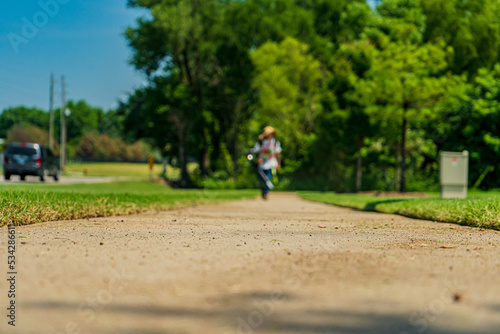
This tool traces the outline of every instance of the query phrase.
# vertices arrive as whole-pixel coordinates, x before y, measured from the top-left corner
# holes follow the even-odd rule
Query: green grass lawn
[[[440,199],[438,194],[432,192],[428,198],[418,198],[412,199],[401,197],[379,197],[371,195],[339,194],[331,193],[309,192],[299,192],[300,196],[305,199],[315,201],[363,210],[398,214],[414,218],[445,222],[484,228],[500,230],[500,192],[471,192],[468,199],[463,200],[451,199]]]
[[[12,223],[19,225],[24,225],[47,221],[51,221],[124,215],[156,210],[166,210],[186,206],[249,198],[257,196],[258,192],[254,190],[229,190],[225,191],[211,190],[174,190],[158,184],[139,181],[135,182],[119,182],[99,184],[74,184],[68,185],[46,184],[30,184],[11,186],[3,183],[0,187],[0,227]]]
[[[87,176],[101,176],[124,177],[143,179],[147,179],[149,176],[149,168],[147,163],[79,163],[75,164],[67,164],[64,175],[73,176],[83,176],[86,169]],[[171,166],[167,166],[167,175],[169,179],[178,179],[180,176],[180,170]],[[163,167],[161,163],[155,163],[152,174],[156,176],[162,174]],[[188,168],[191,172],[196,167],[196,164],[188,164]]]
[[[66,166],[65,175],[84,175],[84,170],[87,170],[87,176],[114,176],[121,177],[144,178],[148,178],[149,174],[149,168],[147,163],[139,164],[141,163],[84,163],[80,164],[70,164]],[[162,171],[162,166],[156,163],[153,170],[154,175],[159,175]]]

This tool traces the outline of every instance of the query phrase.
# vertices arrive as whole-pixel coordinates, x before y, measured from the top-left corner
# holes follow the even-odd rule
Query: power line
[[[41,93],[36,90],[33,90],[17,86],[12,85],[8,83],[0,81],[0,85],[2,85],[8,87],[13,90],[16,91],[23,93],[29,93],[33,96],[41,97],[45,95]]]

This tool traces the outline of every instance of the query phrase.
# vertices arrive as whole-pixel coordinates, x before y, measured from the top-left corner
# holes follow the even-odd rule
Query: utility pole
[[[54,75],[52,72],[50,82],[50,102],[49,111],[50,115],[49,126],[49,148],[52,150],[54,147],[54,109],[53,111],[54,105]]]
[[[61,119],[61,143],[60,148],[61,152],[60,157],[61,161],[60,163],[61,167],[61,171],[65,171],[66,157],[66,123],[65,119],[66,109],[66,95],[65,78],[63,75],[61,80],[62,90],[62,96]]]

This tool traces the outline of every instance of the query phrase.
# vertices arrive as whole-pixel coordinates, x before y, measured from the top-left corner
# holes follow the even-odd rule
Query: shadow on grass
[[[388,200],[381,200],[367,203],[363,209],[363,211],[371,211],[376,212],[376,207],[381,204],[386,204],[395,203],[399,202],[408,201],[408,199],[392,199]]]

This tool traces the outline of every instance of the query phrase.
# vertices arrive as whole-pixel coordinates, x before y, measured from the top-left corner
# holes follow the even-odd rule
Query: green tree
[[[0,138],[6,138],[8,131],[16,125],[26,125],[30,124],[40,128],[48,130],[49,126],[49,117],[48,113],[40,109],[36,108],[30,108],[23,106],[19,106],[6,109],[0,114]]]
[[[207,174],[211,165],[219,169],[228,163],[217,164],[226,160],[224,152],[230,152],[234,168],[242,149],[241,143],[247,130],[245,125],[251,117],[250,108],[255,98],[251,85],[253,66],[248,53],[268,40],[280,40],[289,35],[297,35],[305,39],[313,32],[311,15],[288,0],[253,0],[244,2],[215,0],[184,0],[172,2],[137,0],[129,4],[149,9],[152,18],[138,20],[137,26],[128,28],[126,36],[135,54],[131,63],[150,78],[152,88],[164,93],[175,92],[183,96],[182,108],[174,104],[146,109],[154,113],[161,113],[177,130],[176,144],[184,142],[186,146],[178,144],[179,152],[198,157],[203,175]],[[179,98],[166,96],[161,99],[165,104]],[[169,88],[163,89],[164,85],[158,85],[155,78],[164,80]]]
[[[118,109],[118,113],[124,117],[125,136],[132,138],[152,138],[156,147],[160,148],[163,154],[171,159],[176,157],[181,169],[181,187],[187,187],[190,183],[187,167],[187,154],[186,147],[189,140],[189,134],[192,130],[194,117],[190,114],[193,112],[191,98],[187,87],[174,78],[166,78],[156,77],[149,87],[137,90],[130,95],[126,103],[122,103]]]
[[[500,60],[500,2],[496,0],[421,0],[421,7],[426,19],[426,28],[423,36],[425,42],[443,41],[455,51],[450,65],[454,73],[459,74],[465,73],[473,77],[479,68],[492,68],[494,64]]]
[[[67,108],[69,112],[69,116],[66,117],[67,135],[68,142],[77,143],[84,134],[93,131],[98,131],[101,120],[104,118],[105,112],[100,108],[90,106],[84,99],[79,101],[68,101]]]
[[[100,120],[99,124],[98,129],[100,133],[107,134],[112,137],[116,138],[117,137],[123,136],[124,132],[124,125],[123,127],[124,120],[123,116],[121,116],[117,110],[109,110],[103,114]],[[129,138],[123,138],[126,140]]]
[[[307,146],[314,136],[315,117],[321,110],[322,82],[324,78],[320,63],[308,53],[308,46],[288,36],[281,43],[267,42],[251,54],[255,67],[255,76],[252,87],[257,90],[259,97],[255,119],[258,131],[266,124],[271,124],[277,128],[280,134],[280,139],[287,150],[287,156],[292,160],[300,161],[305,155]]]
[[[433,136],[436,143],[441,150],[459,151],[466,150],[470,151],[470,178],[474,185],[484,173],[484,179],[476,185],[485,188],[499,188],[500,171],[498,160],[500,152],[500,64],[497,64],[492,70],[480,69],[477,76],[471,85],[467,86],[466,97],[462,97],[459,103],[451,103],[447,104],[441,115],[446,119],[446,124],[440,127],[439,132],[435,133],[430,132]]]
[[[293,1],[285,0],[252,0],[243,2],[237,1],[230,1],[223,5],[221,12],[220,19],[214,27],[213,41],[216,46],[215,56],[219,75],[218,84],[209,86],[209,108],[211,112],[214,132],[211,136],[213,138],[212,161],[216,163],[215,168],[224,169],[224,165],[228,165],[227,159],[223,159],[226,151],[232,156],[231,167],[228,171],[235,176],[241,171],[238,161],[248,142],[248,138],[254,134],[248,125],[253,117],[252,110],[257,100],[256,92],[251,86],[254,74],[254,66],[250,57],[251,51],[256,49],[268,41],[280,42],[288,36],[292,36],[303,41],[311,40],[314,35],[313,19],[311,13],[296,5]]]
[[[382,0],[376,10],[371,10],[364,0],[178,0],[174,1],[130,0],[130,5],[148,9],[149,14],[127,30],[126,37],[134,53],[131,63],[148,77],[148,86],[132,92],[116,113],[104,114],[98,124],[100,132],[120,132],[111,126],[111,119],[123,119],[123,129],[128,142],[143,137],[163,150],[165,155],[176,158],[181,168],[184,185],[189,181],[186,164],[188,159],[196,159],[200,164],[202,175],[218,170],[217,176],[237,176],[240,157],[245,145],[249,145],[262,126],[271,123],[277,127],[288,157],[298,163],[289,165],[295,176],[315,176],[314,185],[322,189],[349,190],[362,188],[362,180],[369,186],[390,189],[398,178],[400,190],[415,189],[419,172],[436,179],[437,150],[465,147],[478,152],[480,159],[471,152],[471,159],[482,167],[470,170],[477,179],[489,167],[497,155],[496,100],[497,73],[491,70],[500,53],[499,0]],[[471,121],[457,131],[454,123],[464,123],[464,117]],[[472,84],[469,91],[463,73]]]
[[[378,15],[378,20],[376,20],[374,26],[383,33],[390,37],[391,41],[396,42],[402,42],[416,44],[420,44],[423,40],[423,34],[426,28],[425,21],[425,16],[420,5],[420,0],[385,0],[377,7]]]
[[[213,50],[210,40],[210,34],[216,13],[215,9],[216,1],[212,0],[183,0],[174,2],[141,0],[129,1],[132,6],[143,7],[150,10],[151,20],[142,19],[138,20],[137,27],[129,27],[125,35],[134,51],[132,64],[151,78],[164,76],[178,79],[174,89],[181,89],[190,96],[187,100],[192,103],[185,108],[198,111],[179,118],[178,111],[171,115],[171,121],[175,119],[177,128],[185,129],[189,126],[186,121],[196,125],[199,138],[200,162],[203,175],[208,173],[208,159],[209,141],[207,127],[205,90],[210,81],[214,80],[210,74],[214,73],[211,57]],[[182,134],[186,130],[178,131],[180,146],[181,162],[185,156],[184,138]],[[178,109],[174,104],[160,108],[164,112]],[[188,183],[187,175],[183,175],[183,183]]]
[[[365,77],[366,71],[370,68],[371,64],[370,53],[373,47],[369,40],[363,39],[348,43],[343,43],[339,48],[335,55],[335,64],[333,68],[333,73],[331,86],[337,98],[338,106],[342,111],[342,115],[337,122],[337,128],[342,127],[344,128],[342,137],[337,139],[347,149],[345,153],[350,154],[354,146],[356,153],[356,192],[362,191],[363,160],[365,141],[377,133],[378,124],[374,124],[371,117],[367,112],[368,103],[359,98],[359,94],[356,94],[357,85],[361,79]]]
[[[307,39],[299,38],[299,40],[306,43],[311,46],[311,51],[315,56],[319,60],[324,64],[331,64],[333,52],[339,48],[342,43],[348,43],[357,39],[364,30],[371,20],[371,11],[365,0],[295,0],[296,4],[311,13],[313,20],[314,33],[308,34]]]
[[[407,148],[407,129],[427,118],[439,104],[446,94],[450,94],[456,79],[443,72],[447,69],[446,52],[443,47],[428,44],[420,46],[412,44],[391,43],[383,50],[372,49],[372,64],[366,75],[366,79],[359,81],[358,95],[366,102],[373,117],[381,122],[393,121],[398,122],[400,129],[400,191],[404,192],[406,188]]]

